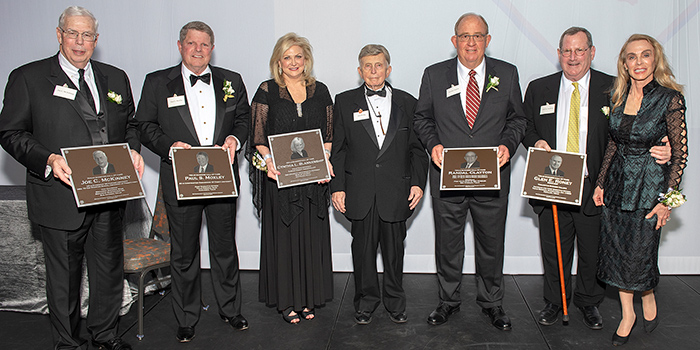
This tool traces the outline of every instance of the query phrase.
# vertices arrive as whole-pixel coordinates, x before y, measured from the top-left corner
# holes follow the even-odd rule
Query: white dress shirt
[[[465,66],[457,59],[458,80],[460,87],[460,98],[462,107],[462,111],[466,111],[466,92],[470,77],[468,73],[472,70]],[[474,76],[478,86],[478,92],[480,99],[483,91],[486,77],[485,66],[485,57],[482,61],[474,70],[476,72],[475,76]]]
[[[385,134],[388,129],[389,122],[391,115],[391,106],[392,92],[390,87],[385,84],[386,92],[386,96],[382,97],[378,95],[368,96],[364,94],[368,104],[370,116],[377,140],[379,148],[381,149],[386,135]],[[364,89],[368,89],[366,85]],[[381,117],[381,118],[376,114],[378,113]]]
[[[194,126],[201,146],[213,146],[216,116],[216,105],[213,79],[212,75],[209,85],[198,79],[193,87],[190,82],[190,75],[196,75],[189,70],[183,63],[181,67],[182,76],[189,109]],[[211,69],[208,66],[200,75],[211,73]]]
[[[92,94],[95,105],[95,109],[99,115],[100,111],[100,95],[96,85],[94,74],[90,61],[89,60],[85,68],[84,77],[86,83]],[[62,53],[59,53],[59,64],[61,68],[71,80],[76,87],[80,89],[78,68],[74,66],[64,57]]]

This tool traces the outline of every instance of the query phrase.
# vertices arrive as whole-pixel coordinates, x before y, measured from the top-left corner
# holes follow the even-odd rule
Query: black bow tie
[[[203,83],[210,84],[211,76],[210,72],[199,76],[191,74],[190,77],[191,86],[194,86],[197,82],[197,80],[201,80]]]
[[[386,97],[386,86],[380,90],[376,91],[368,88],[366,88],[366,95],[369,97],[376,95],[377,95],[381,97]]]

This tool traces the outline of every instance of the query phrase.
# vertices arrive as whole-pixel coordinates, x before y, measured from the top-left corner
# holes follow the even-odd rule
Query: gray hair
[[[470,13],[466,13],[459,17],[459,18],[455,24],[454,29],[455,35],[459,35],[461,33],[457,33],[458,28],[462,21],[469,17],[476,17],[480,19],[482,21],[486,28],[486,33],[481,33],[484,34],[489,34],[489,27],[487,22],[484,17],[478,14],[471,12]]]
[[[186,37],[189,30],[195,30],[203,32],[209,35],[211,45],[214,45],[214,35],[213,31],[211,27],[205,23],[200,21],[191,21],[182,27],[179,33],[179,42],[184,43]]]
[[[590,32],[586,29],[582,27],[579,27],[573,26],[564,31],[561,36],[559,42],[559,47],[561,50],[563,43],[564,37],[574,35],[579,33],[582,32],[586,35],[587,39],[587,45],[589,48],[593,46],[592,36]]]
[[[294,152],[296,151],[295,147],[297,144],[301,146],[303,150],[304,147],[305,149],[305,143],[303,138],[299,137],[294,137],[290,145],[291,151]]]
[[[92,155],[94,160],[99,154],[100,156],[100,154],[105,156],[105,158],[107,157],[105,153],[102,150],[98,150],[94,151]]]
[[[369,56],[373,56],[383,54],[386,60],[387,64],[390,64],[390,56],[388,51],[383,45],[379,44],[368,44],[362,48],[358,56],[358,61],[360,64],[363,57]]]
[[[93,22],[93,31],[97,34],[98,26],[98,21],[92,13],[88,10],[82,7],[78,6],[70,6],[63,11],[59,17],[58,26],[59,28],[64,29],[66,18],[70,17],[79,16],[85,16],[90,18]]]

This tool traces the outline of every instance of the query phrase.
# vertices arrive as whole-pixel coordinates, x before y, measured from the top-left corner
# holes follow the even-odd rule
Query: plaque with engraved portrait
[[[77,206],[84,207],[145,197],[143,187],[133,164],[129,145],[125,143],[115,144],[65,148],[60,149],[67,164],[73,173],[69,176]]]
[[[331,179],[330,172],[326,160],[320,128],[306,131],[288,133],[268,136],[271,154],[275,168],[281,173],[278,177],[278,188],[283,188],[293,186],[306,184]]]
[[[228,150],[224,150],[220,147],[193,147],[189,149],[175,147],[171,148],[171,155],[177,198],[182,200],[229,197],[237,197],[238,195]]]
[[[550,153],[542,149],[529,147],[521,195],[523,197],[580,206],[582,194],[585,171],[586,154],[572,153],[552,150]]]
[[[440,190],[500,190],[500,172],[498,164],[498,147],[473,147],[471,148],[445,148],[443,151],[443,165],[441,170],[440,185]]]

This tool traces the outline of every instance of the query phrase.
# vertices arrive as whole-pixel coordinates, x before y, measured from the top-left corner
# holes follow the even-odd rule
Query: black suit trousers
[[[84,340],[80,339],[80,286],[82,274],[82,260],[86,256],[89,281],[89,309],[86,327],[95,341],[104,342],[117,337],[118,312],[121,306],[123,286],[123,265],[122,216],[117,206],[108,204],[89,209],[80,228],[73,231],[58,230],[38,225],[42,238],[46,269],[46,286],[50,320],[56,348],[71,348],[86,347]]]
[[[463,267],[465,244],[464,233],[468,212],[472,215],[474,230],[475,258],[477,290],[477,304],[483,308],[501,306],[504,293],[503,277],[504,239],[505,232],[506,210],[508,203],[508,197],[497,197],[491,200],[479,201],[468,195],[462,202],[456,203],[446,201],[433,197],[433,210],[435,226],[435,252],[440,302],[453,306],[458,306],[461,302],[460,291]]]
[[[380,246],[384,268],[383,279],[383,300],[385,309],[392,314],[405,312],[406,304],[406,298],[402,283],[404,258],[404,240],[406,236],[406,221],[388,222],[381,219],[375,202],[365,218],[361,220],[352,220],[351,232],[353,239],[351,247],[353,260],[355,287],[354,305],[356,311],[373,312],[378,306],[381,300],[376,261],[377,247]]]
[[[180,327],[194,327],[198,321],[201,310],[200,235],[202,220],[202,212],[206,214],[213,289],[220,315],[231,317],[239,315],[241,308],[241,289],[239,271],[239,263],[235,238],[235,227],[236,205],[235,199],[181,200],[176,206],[166,202],[166,212],[170,229],[171,243],[172,300],[175,317]]]
[[[578,250],[578,262],[576,284],[574,292],[574,304],[579,307],[590,306],[597,306],[604,300],[605,285],[596,278],[599,235],[600,229],[600,215],[585,216],[581,207],[564,205],[558,205],[558,216],[561,244],[564,277],[567,300],[571,300],[571,274],[575,243]],[[546,301],[559,306],[562,304],[553,216],[551,205],[547,206],[539,215],[540,239],[544,271],[543,297]],[[592,186],[589,179],[585,179],[585,186]]]

